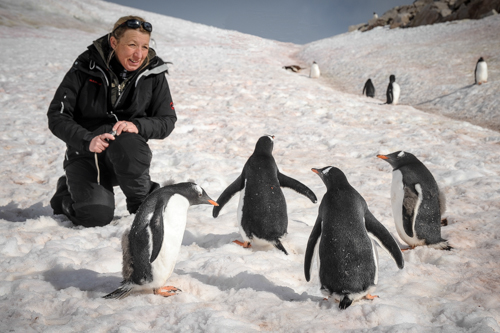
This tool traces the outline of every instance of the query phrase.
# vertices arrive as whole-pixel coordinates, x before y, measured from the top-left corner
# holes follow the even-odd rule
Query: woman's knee
[[[141,135],[130,133],[122,133],[119,137],[118,135],[112,143],[109,146],[106,153],[107,158],[112,165],[115,172],[122,174],[127,174],[131,176],[143,174],[150,166],[152,158],[152,153],[145,139]]]

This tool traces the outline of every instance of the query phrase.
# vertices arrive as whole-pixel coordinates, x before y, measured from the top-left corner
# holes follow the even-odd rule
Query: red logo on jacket
[[[175,110],[173,102],[170,102],[170,106],[172,110]]]
[[[90,82],[97,84],[100,86],[103,84],[93,79],[89,79]]]

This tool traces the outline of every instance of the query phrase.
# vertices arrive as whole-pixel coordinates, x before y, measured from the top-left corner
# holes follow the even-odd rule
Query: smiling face
[[[150,35],[134,29],[127,29],[118,40],[115,36],[111,36],[110,41],[111,46],[115,52],[116,57],[124,68],[128,71],[134,71],[138,69],[146,59],[149,49]]]

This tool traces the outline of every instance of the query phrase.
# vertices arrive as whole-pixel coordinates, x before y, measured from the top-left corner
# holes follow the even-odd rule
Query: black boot
[[[65,214],[63,210],[62,204],[65,197],[71,198],[68,189],[66,181],[66,176],[61,176],[58,180],[56,188],[56,192],[50,201],[50,204],[53,210],[54,214]]]

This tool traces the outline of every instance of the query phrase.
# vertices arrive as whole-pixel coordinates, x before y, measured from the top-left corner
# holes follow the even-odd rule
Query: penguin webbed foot
[[[183,291],[173,286],[165,286],[157,289],[153,289],[153,293],[156,295],[165,296],[163,297],[168,297],[176,295],[181,292]]]
[[[249,242],[242,242],[238,240],[234,240],[233,243],[234,243],[241,246],[245,248],[251,248],[251,243]]]
[[[364,297],[369,300],[374,300],[375,298],[379,298],[379,297],[378,295],[374,295],[368,294]]]

